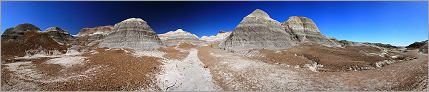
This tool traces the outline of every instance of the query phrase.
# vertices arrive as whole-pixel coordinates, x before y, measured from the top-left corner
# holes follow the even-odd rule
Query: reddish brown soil
[[[312,63],[310,60],[304,57],[300,56],[295,56],[295,54],[294,53],[284,52],[275,53],[275,51],[266,49],[262,49],[258,51],[265,57],[261,58],[258,59],[262,59],[261,60],[271,64],[279,64],[296,65],[301,65]]]
[[[347,72],[335,74],[336,73],[326,73],[326,75],[321,75],[317,77],[323,76],[327,76],[336,75],[346,79],[344,81],[358,85],[362,88],[368,87],[367,88],[373,87],[374,86],[366,85],[362,85],[365,84],[370,84],[376,86],[385,86],[382,88],[378,88],[378,90],[385,90],[408,91],[414,90],[418,91],[421,91],[425,89],[427,90],[428,64],[428,59],[427,55],[417,55],[417,51],[410,51],[412,52],[404,53],[405,54],[415,56],[419,59],[415,59],[408,61],[400,62],[377,69],[370,70],[358,72]]]
[[[296,53],[305,57],[309,59],[317,62],[320,64],[324,65],[324,68],[328,71],[336,71],[349,70],[347,69],[354,66],[361,67],[370,67],[376,62],[388,59],[383,57],[375,55],[371,56],[366,55],[365,53],[361,53],[362,51],[365,52],[373,53],[380,52],[381,50],[374,47],[362,46],[351,46],[344,48],[332,48],[326,47],[319,45],[311,45],[309,46],[301,46],[303,47],[289,49],[288,52],[295,53]]]
[[[203,46],[203,47],[198,48],[198,56],[201,61],[211,61],[216,60],[216,59],[209,54],[209,50],[213,48],[207,46]],[[202,62],[205,64],[203,65],[207,65],[204,67],[208,67],[214,64],[214,62]]]
[[[60,69],[61,71],[62,67],[60,65],[52,64],[45,64],[43,63],[50,59],[53,59],[51,58],[40,58],[31,60],[33,62],[31,63],[35,65],[35,70],[36,70],[44,74],[46,74],[50,76],[61,75]]]
[[[68,82],[63,86],[58,86],[64,88],[64,90],[137,90],[140,88],[147,88],[151,86],[155,85],[154,79],[155,75],[159,71],[161,63],[159,62],[159,58],[149,57],[144,56],[142,57],[135,57],[128,53],[122,50],[114,50],[112,51],[103,51],[97,54],[92,55],[88,55],[88,60],[86,67],[88,69],[97,66],[106,66],[107,69],[103,69],[98,72],[96,76],[90,80],[72,82]]]
[[[68,46],[59,44],[51,38],[50,38],[48,34],[44,33],[40,33],[36,31],[28,31],[24,33],[24,36],[25,38],[17,40],[3,39],[1,39],[1,50],[2,57],[25,56],[23,55],[27,54],[24,52],[30,50],[35,50],[39,48],[40,46],[43,50],[47,51],[52,50],[57,50],[63,53],[68,52],[66,51],[68,47]]]
[[[317,87],[310,90],[351,90],[357,91],[372,90],[385,90],[408,91],[412,90],[421,91],[427,88],[427,66],[428,62],[427,55],[423,54],[417,54],[417,51],[411,51],[406,53],[401,53],[407,56],[417,56],[417,59],[407,61],[399,62],[383,67],[369,70],[361,71],[351,71],[329,72],[321,72],[303,71],[307,68],[297,68],[285,67],[284,69],[290,70],[298,72],[299,77],[304,78],[298,83],[304,83],[303,86]],[[231,75],[227,76],[221,73],[218,73],[215,71],[232,72],[227,69],[235,69],[230,67],[225,67],[225,69],[219,69],[218,67],[223,65],[226,63],[218,63],[221,62],[226,62],[221,60],[221,58],[225,58],[229,56],[220,57],[214,56],[209,53],[215,53],[219,54],[219,52],[215,52],[213,48],[207,46],[199,48],[198,56],[203,63],[209,68],[214,78],[216,84],[222,88],[227,91],[232,90],[230,84],[238,83],[250,80],[242,80],[247,77],[258,76],[256,75],[235,75],[234,74],[232,78]],[[225,82],[225,78],[231,78],[236,80],[234,81],[229,81]],[[281,53],[290,53],[293,51],[284,51],[277,54],[284,55]],[[258,90],[258,86],[256,89],[251,88],[247,89],[239,89],[242,90]],[[266,51],[272,54],[274,53],[269,50],[262,50],[262,52]],[[360,58],[347,58],[349,60],[358,59]],[[323,48],[329,51],[332,51],[327,48]],[[354,51],[349,49],[345,51]],[[253,84],[244,84],[247,85],[255,85]],[[308,48],[303,50],[308,51]],[[347,56],[342,56],[343,59]],[[355,48],[361,48],[359,47],[352,47]],[[368,48],[367,46],[362,48]],[[335,49],[341,49],[340,47]],[[274,66],[280,66],[279,64]],[[254,71],[257,72],[262,72],[260,71]],[[290,87],[285,85],[284,85],[286,87]]]
[[[5,65],[1,65],[1,86],[2,84],[1,88],[2,86],[1,90],[4,91],[5,91],[4,86],[6,85],[11,86],[9,85],[14,85],[14,83],[8,81],[13,78],[12,75],[13,72],[12,72],[4,67],[7,67]]]
[[[51,64],[46,64],[47,58],[38,59],[31,61],[36,67],[33,69],[47,76],[44,77],[48,77],[57,78],[55,77],[64,78],[72,76],[70,75],[83,74],[89,77],[82,77],[76,78],[64,81],[49,83],[48,84],[35,81],[29,81],[38,85],[41,90],[59,90],[64,91],[87,90],[99,91],[128,90],[139,90],[148,88],[152,88],[152,90],[159,90],[156,85],[156,79],[155,75],[158,73],[161,68],[161,63],[159,58],[143,56],[144,57],[134,57],[131,53],[127,53],[122,50],[116,50],[104,51],[104,49],[96,49],[100,52],[96,54],[85,54],[87,61],[82,65],[78,66],[74,66],[70,68],[65,69],[59,65]],[[11,73],[6,69],[2,67],[2,76],[7,76],[2,78],[2,84],[14,85],[3,80],[10,80],[7,78],[11,78]],[[94,70],[89,74],[85,74],[85,72],[92,69]]]
[[[18,75],[14,72],[9,70],[10,69],[4,68],[7,66],[3,65],[2,66],[2,73],[1,77],[2,83],[2,89],[0,90],[9,90],[14,87],[19,86],[17,87],[22,86],[17,84],[20,84],[22,82],[29,83],[33,83],[31,84],[27,84],[30,85],[34,84],[34,86],[42,86],[40,87],[46,86],[46,84],[41,82],[29,80],[27,79],[21,79],[21,78],[14,75]],[[61,70],[61,66],[52,64],[48,64],[42,63],[53,58],[36,58],[38,59],[27,60],[29,59],[13,60],[10,62],[6,62],[9,63],[22,62],[26,62],[33,61],[32,64],[34,64],[35,68],[31,70],[34,70],[43,74],[47,74],[45,75],[51,77],[62,75],[60,71]],[[17,88],[20,90],[35,90],[37,89],[28,88],[30,89],[24,88],[20,88],[22,89]],[[50,88],[51,90],[54,88]],[[25,87],[24,85],[23,87]],[[40,90],[39,88],[38,90]],[[6,85],[8,86],[5,86]]]
[[[208,44],[209,47],[215,48],[219,48],[219,46],[220,42],[216,42]]]
[[[178,49],[179,48],[187,50],[191,50],[189,49],[194,48],[198,46],[188,43],[182,43],[178,45]]]
[[[178,50],[173,46],[168,46],[170,47],[162,47],[157,50],[167,53],[162,57],[164,57],[170,59],[176,59],[180,60],[186,58],[186,55],[187,57],[189,53],[188,51],[184,52],[181,52]]]
[[[161,90],[156,85],[156,74],[158,74],[161,68],[161,63],[159,58],[151,57],[136,57],[126,51],[117,49],[108,50],[99,48],[95,50],[100,53],[94,54],[87,53],[82,56],[88,57],[85,64],[66,69],[58,65],[43,63],[52,58],[41,58],[32,60],[36,70],[47,75],[48,79],[58,77],[65,78],[71,75],[78,74],[102,65],[90,74],[87,74],[88,78],[82,77],[66,81],[47,83],[43,83],[35,81],[22,79],[14,76],[14,72],[4,68],[6,66],[2,64],[2,85],[10,85],[7,87],[18,87],[13,85],[20,84],[15,81],[36,84],[42,90],[59,90],[63,91],[88,90],[92,91],[95,90],[106,91],[117,90],[138,90],[141,88],[152,88],[152,90]],[[427,66],[428,62],[427,54],[417,54],[417,51],[410,51],[406,53],[400,53],[406,56],[415,56],[418,58],[412,60],[400,62],[380,68],[363,71],[353,71],[335,70],[340,72],[316,72],[310,71],[305,68],[284,67],[280,65],[274,65],[268,70],[283,69],[292,71],[296,71],[298,77],[303,78],[294,82],[302,83],[302,86],[308,86],[317,88],[309,90],[330,90],[334,89],[339,90],[394,90],[401,91],[420,90],[427,89]],[[362,52],[362,50],[377,52],[379,50],[368,47],[359,47],[333,48],[313,46],[302,46],[299,48],[293,48],[283,51],[277,53],[272,50],[260,50],[264,55],[268,55],[267,59],[267,63],[272,64],[276,63],[295,64],[300,65],[302,62],[286,62],[290,60],[312,60],[317,61],[321,64],[325,64],[324,69],[329,64],[336,64],[334,62],[345,65],[353,65],[352,61],[357,60],[377,60],[375,59],[360,59],[366,56],[361,53],[349,53],[352,52]],[[201,61],[211,72],[216,84],[226,91],[236,90],[229,84],[244,84],[240,86],[246,88],[238,90],[261,90],[267,86],[256,86],[263,83],[252,83],[255,81],[281,81],[276,79],[270,80],[247,80],[247,77],[256,77],[267,75],[264,71],[265,67],[245,72],[233,71],[234,68],[224,64],[236,64],[234,63],[227,63],[238,59],[223,59],[233,55],[232,53],[212,48],[208,46],[198,48],[198,56]],[[187,56],[187,54],[182,53],[173,47],[159,49],[165,52]],[[235,80],[229,82],[224,78],[232,78]],[[228,76],[223,75],[222,73],[234,73]],[[24,60],[16,60],[12,62],[26,61]],[[278,85],[281,87],[287,87],[287,85]],[[353,57],[351,56],[362,55],[361,57]],[[226,56],[214,56],[220,54]],[[332,60],[331,62],[323,61],[325,60]],[[25,90],[36,90],[34,89],[22,89]],[[366,63],[371,63],[371,62],[362,61]],[[254,74],[252,72],[260,72]],[[247,68],[252,70],[252,67]],[[270,88],[273,89],[280,89],[278,88]],[[264,62],[257,62],[260,64]],[[251,59],[245,59],[251,61]]]
[[[303,45],[284,50],[279,53],[275,53],[275,51],[263,49],[259,51],[264,57],[257,57],[257,59],[264,61],[268,63],[276,63],[294,65],[301,65],[311,63],[311,61],[317,62],[319,64],[324,65],[322,71],[348,71],[350,67],[373,67],[375,62],[386,60],[387,58],[376,55],[369,56],[364,53],[378,53],[382,50],[376,47],[364,46],[349,46],[344,48],[332,47],[327,47],[320,45]]]

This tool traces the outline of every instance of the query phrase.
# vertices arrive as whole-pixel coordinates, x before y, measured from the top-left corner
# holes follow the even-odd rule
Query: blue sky
[[[127,18],[136,17],[144,19],[158,33],[163,33],[181,28],[199,36],[216,34],[219,30],[232,31],[237,24],[247,15],[257,8],[264,10],[274,19],[283,22],[290,16],[305,16],[313,19],[324,35],[341,39],[362,42],[378,42],[404,46],[414,42],[428,39],[428,10],[427,2],[349,2],[280,2],[276,1],[266,2],[78,2],[74,1],[62,2],[13,2],[3,1],[1,8],[1,30],[3,33],[5,29],[24,23],[30,23],[39,27],[43,30],[49,27],[57,26],[67,30],[73,34],[77,34],[81,28],[108,25],[113,25]]]

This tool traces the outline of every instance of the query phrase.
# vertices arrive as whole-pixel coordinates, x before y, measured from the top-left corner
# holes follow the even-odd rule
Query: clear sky
[[[56,26],[63,28],[73,34],[77,34],[81,28],[108,25],[112,25],[128,18],[135,17],[144,19],[158,33],[163,33],[181,28],[199,36],[216,34],[219,30],[232,31],[237,24],[247,15],[257,8],[264,10],[274,19],[281,22],[285,21],[290,16],[305,16],[313,19],[324,35],[343,40],[348,40],[360,42],[379,42],[402,46],[408,45],[416,41],[420,41],[428,39],[428,6],[426,1],[416,2],[318,2],[281,2],[277,1],[265,2],[177,2],[80,2],[17,2],[3,2],[1,8],[1,31],[3,32],[8,28],[24,23],[30,23],[39,27],[43,30],[49,27]]]

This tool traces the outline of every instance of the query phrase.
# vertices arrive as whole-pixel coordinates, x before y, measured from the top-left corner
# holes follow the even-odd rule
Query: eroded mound
[[[1,45],[2,53],[2,58],[5,57],[12,57],[16,56],[21,57],[26,55],[43,54],[59,54],[64,53],[68,50],[66,49],[70,46],[60,44],[56,42],[56,41],[49,37],[49,35],[45,33],[41,33],[36,31],[26,31],[28,32],[23,32],[23,34],[22,38],[15,39],[3,38],[2,36],[2,42],[1,40],[2,46]]]
[[[164,44],[168,46],[172,46],[179,45],[181,43],[189,43],[193,44],[202,45],[204,42],[198,39],[198,35],[197,37],[196,35],[189,32],[187,32],[181,29],[177,29],[176,31],[170,31],[166,33],[162,34],[160,34],[158,35],[163,43]]]
[[[155,49],[161,46],[163,46],[160,39],[152,29],[147,23],[147,22],[142,19],[138,18],[129,18],[119,23],[115,24],[113,31],[113,32],[108,35],[104,38],[102,42],[100,42],[99,47],[118,48],[127,48],[137,50]]]
[[[267,13],[259,9],[257,9],[245,17],[243,19],[232,32],[224,41],[220,43],[220,47],[229,51],[233,51],[235,52],[239,51],[243,51],[251,49],[260,49],[264,48],[275,49],[288,48],[294,46],[296,43],[293,39],[291,35],[285,31],[285,29],[280,22],[277,21],[271,18],[270,17]]]

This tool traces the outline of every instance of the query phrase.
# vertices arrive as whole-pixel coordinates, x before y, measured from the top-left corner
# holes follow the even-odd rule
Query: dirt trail
[[[163,74],[160,75],[158,80],[160,81],[159,85],[162,90],[167,91],[211,91],[216,90],[219,88],[213,83],[211,72],[202,66],[204,66],[199,59],[197,55],[198,51],[195,49],[191,49],[189,54],[185,59],[178,61],[180,60],[167,60],[165,61]]]

